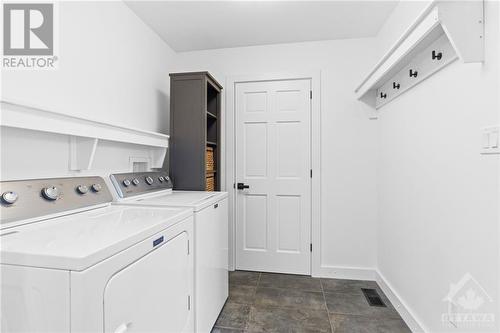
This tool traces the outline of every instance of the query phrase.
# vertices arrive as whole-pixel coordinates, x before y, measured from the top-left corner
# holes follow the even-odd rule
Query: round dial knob
[[[145,180],[148,185],[152,185],[154,181],[152,177],[148,176],[145,178]]]
[[[163,176],[159,176],[158,179],[161,183],[165,180]]]
[[[84,185],[81,185],[77,186],[77,192],[80,194],[85,194],[87,193],[89,189],[88,190],[88,186]]]
[[[165,176],[164,179],[165,177],[165,181],[169,182],[170,180],[169,176]]]
[[[137,178],[134,178],[132,181],[133,184],[137,186],[140,182]]]
[[[122,182],[125,187],[127,187],[131,185],[131,181],[127,179],[124,179],[126,180],[122,180],[124,181]]]
[[[52,201],[58,199],[59,195],[60,195],[60,191],[57,187],[53,186],[50,186],[43,189],[42,190],[42,194],[47,200],[51,200]]]
[[[101,184],[96,183],[92,185],[92,189],[94,192],[98,192],[101,191],[102,187]]]
[[[10,205],[11,204],[15,203],[18,199],[18,194],[15,192],[9,191],[2,193],[2,201],[5,203]]]

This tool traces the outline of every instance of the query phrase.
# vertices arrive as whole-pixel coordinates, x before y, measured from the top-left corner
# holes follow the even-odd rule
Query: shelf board
[[[149,146],[163,148],[168,148],[169,136],[164,134],[136,129],[77,117],[46,110],[5,101],[1,101],[2,119],[2,126],[45,132],[91,138]]]
[[[206,144],[208,146],[217,146],[217,143],[212,141],[207,141]]]
[[[484,61],[484,32],[483,1],[440,1],[434,0],[424,9],[413,23],[373,68],[355,90],[356,98],[375,108],[377,107],[377,90],[404,68],[413,61],[414,57],[440,37],[444,33],[459,57],[464,63],[479,62]]]
[[[150,148],[152,155],[152,168],[161,167],[169,144],[169,139],[168,135],[100,122],[59,113],[8,101],[1,101],[2,127],[16,128],[26,130],[66,135],[70,137],[70,157],[69,166],[70,170],[91,170],[96,148],[101,140],[139,145]]]
[[[213,119],[216,120],[217,118],[218,117],[214,114],[208,111],[206,112],[208,117]]]

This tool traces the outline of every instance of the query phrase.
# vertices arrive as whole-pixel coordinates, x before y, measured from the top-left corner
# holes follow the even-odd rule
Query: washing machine
[[[194,296],[195,318],[195,331],[201,333],[210,332],[228,296],[228,194],[224,192],[182,191],[172,190],[172,183],[169,177],[163,172],[141,172],[135,173],[114,174],[109,177],[116,190],[116,202],[121,205],[127,205],[137,207],[188,207],[194,209],[194,257],[195,283]]]
[[[194,316],[192,307],[193,283],[193,256],[191,247],[193,235],[193,209],[185,207],[159,208],[111,205],[111,193],[101,176],[0,182],[1,194],[0,264],[1,274],[1,332],[16,332],[194,332]]]

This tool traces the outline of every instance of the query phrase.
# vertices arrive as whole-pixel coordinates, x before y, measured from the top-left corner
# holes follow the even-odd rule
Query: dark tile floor
[[[404,333],[411,332],[375,282],[332,279],[322,279],[305,276],[241,271],[230,272],[230,295],[211,333],[260,333],[267,332],[306,333],[310,332],[351,333]],[[362,293],[361,288],[376,288],[387,307],[370,307]]]

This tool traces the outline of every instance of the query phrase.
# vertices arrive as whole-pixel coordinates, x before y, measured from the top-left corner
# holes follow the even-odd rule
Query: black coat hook
[[[381,98],[385,99],[387,96],[387,94],[385,93],[380,92],[380,98]]]
[[[434,49],[432,52],[432,60],[438,59],[436,60],[441,60],[442,56],[442,52],[436,53],[436,52]]]
[[[393,89],[400,89],[400,83],[393,82]]]
[[[411,68],[409,71],[409,76],[412,77],[416,78],[418,74],[418,73],[417,71],[413,71]]]

